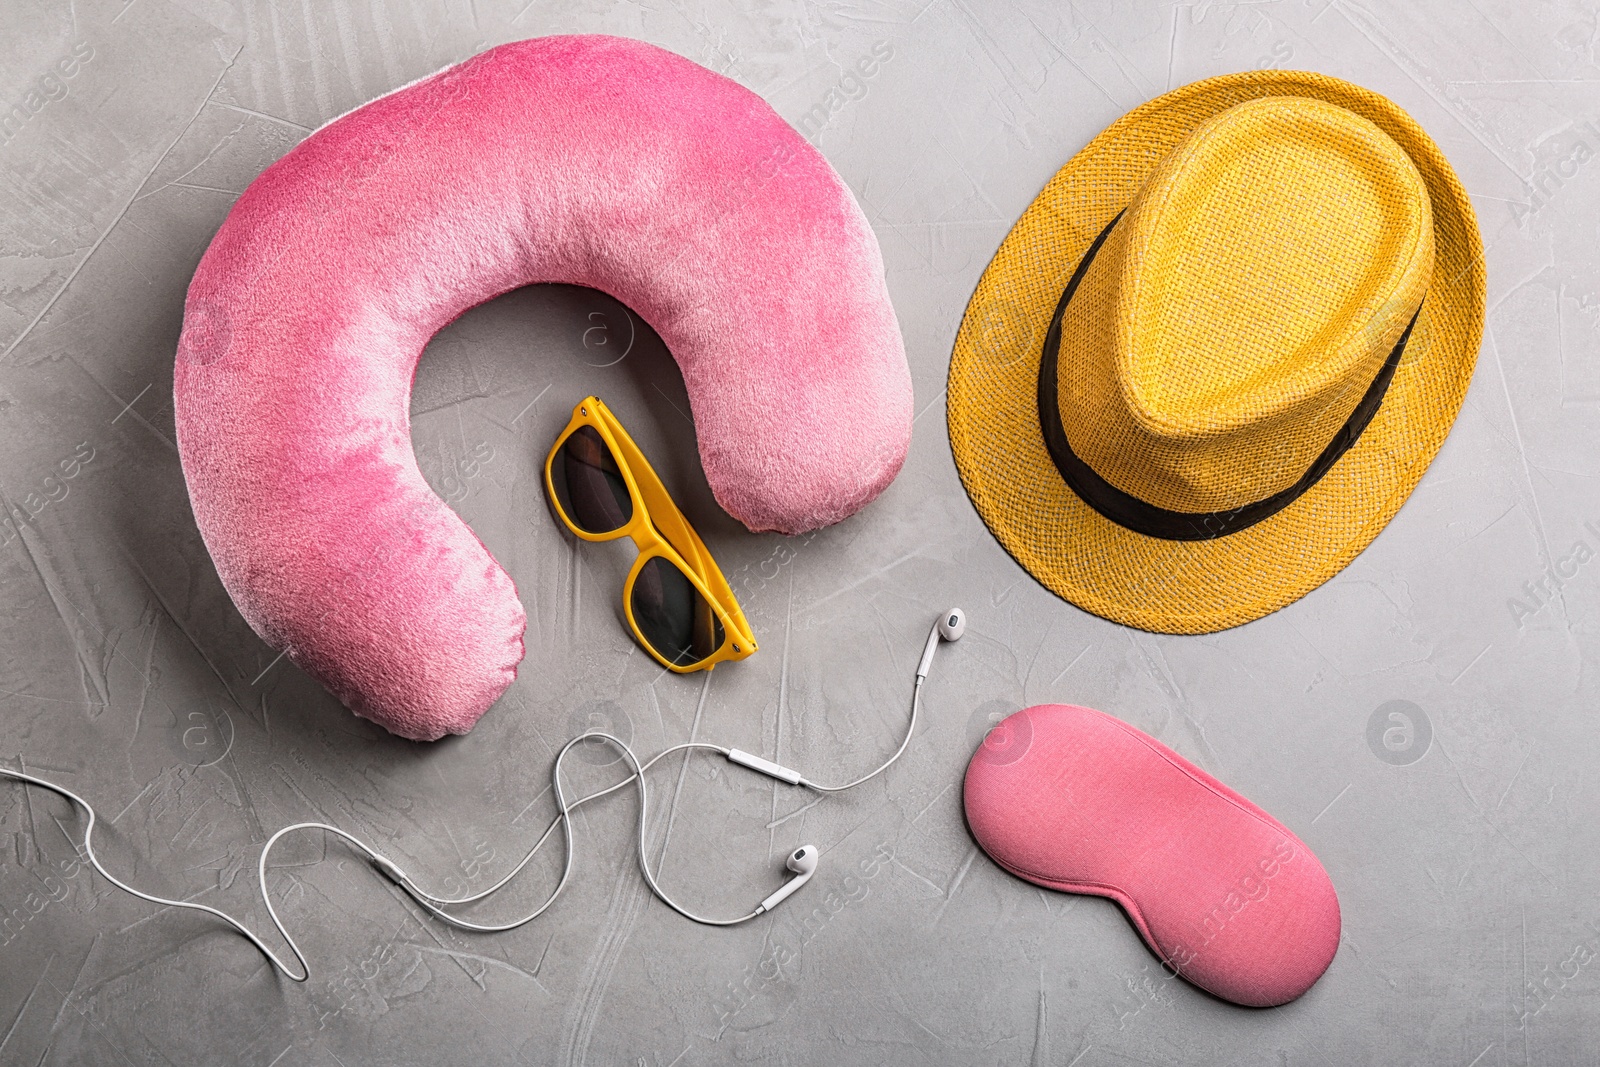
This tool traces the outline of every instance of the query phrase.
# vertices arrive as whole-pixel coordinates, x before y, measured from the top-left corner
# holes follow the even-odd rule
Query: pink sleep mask
[[[705,475],[720,505],[751,529],[798,533],[842,520],[878,495],[899,471],[910,441],[913,391],[876,239],[847,187],[822,156],[753,92],[686,59],[641,42],[603,36],[564,36],[505,44],[365,105],[318,130],[259,176],[238,200],[204,256],[189,288],[174,377],[179,450],[197,523],[225,587],[248,623],[357,713],[415,740],[466,732],[516,677],[526,617],[511,579],[469,529],[427,486],[412,450],[408,408],[412,376],[426,342],[465,310],[513,288],[544,281],[601,288],[644,317],[672,352],[685,380]]]
[[[968,765],[964,790],[967,821],[978,843],[1000,866],[1021,878],[1052,889],[1110,897],[1122,906],[1147,944],[1177,975],[1218,996],[1241,1005],[1269,1007],[1296,999],[1324,973],[1338,948],[1341,926],[1338,900],[1327,873],[1308,847],[1275,819],[1153,738],[1104,713],[1071,705],[1039,705],[1011,715],[991,730]]]

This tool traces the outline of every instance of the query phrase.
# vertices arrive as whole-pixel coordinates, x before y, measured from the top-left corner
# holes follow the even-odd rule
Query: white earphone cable
[[[267,887],[267,866],[272,850],[283,837],[299,831],[315,829],[336,835],[364,855],[412,900],[445,923],[463,930],[485,933],[506,932],[535,920],[554,904],[570,880],[575,854],[571,813],[580,807],[636,783],[639,799],[637,826],[637,861],[651,893],[678,914],[704,925],[733,926],[764,915],[772,898],[745,915],[729,919],[710,918],[694,913],[673,900],[660,885],[647,857],[648,795],[647,772],[665,757],[681,751],[709,750],[771,777],[823,793],[837,793],[856,787],[887,771],[906,751],[916,726],[924,674],[919,672],[915,683],[908,727],[898,749],[880,767],[844,785],[820,785],[788,769],[719,745],[691,741],[668,747],[642,763],[627,743],[610,734],[595,730],[572,738],[559,750],[552,768],[552,790],[558,812],[524,857],[494,884],[481,891],[460,897],[441,897],[422,888],[399,865],[351,833],[325,822],[307,821],[284,826],[271,835],[260,853],[257,868],[259,890],[273,925],[300,965],[297,975],[260,938],[237,919],[210,905],[161,897],[138,890],[110,874],[95,853],[92,839],[97,817],[94,808],[74,791],[22,771],[0,767],[0,776],[40,787],[62,796],[86,812],[87,820],[82,851],[94,869],[113,886],[135,897],[160,906],[199,911],[219,919],[245,937],[289,980],[304,983],[310,976],[309,964],[275,908]],[[474,923],[445,910],[482,901],[507,885],[533,860],[559,826],[566,844],[561,876],[545,901],[523,917],[501,924]],[[633,769],[626,778],[568,802],[561,778],[562,763],[577,743],[596,739],[616,747]]]
[[[293,981],[304,982],[309,976],[309,966],[293,940],[284,934],[285,939],[300,964],[302,975],[292,973],[281,959],[252,932],[238,921],[216,908],[188,901],[168,899],[143,892],[119,880],[104,867],[93,850],[92,838],[96,817],[94,809],[80,796],[66,788],[23,772],[0,767],[0,775],[54,792],[82,808],[88,815],[83,851],[92,866],[112,885],[133,896],[157,905],[199,911],[216,917],[239,932],[261,951],[276,968]],[[283,929],[268,899],[268,909],[281,934]],[[331,826],[323,827],[353,841],[349,835]],[[357,845],[370,854],[357,840]]]
[[[872,771],[846,784],[834,786],[823,785],[805,778],[801,779],[800,784],[818,792],[833,793],[849,790],[866,782],[886,771],[903,755],[907,748],[915,730],[920,703],[920,691],[924,680],[924,676],[918,676],[915,683],[910,717],[906,732],[897,750],[882,764]]]

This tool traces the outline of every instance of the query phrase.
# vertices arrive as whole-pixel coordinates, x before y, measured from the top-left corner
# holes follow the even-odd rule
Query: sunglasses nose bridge
[[[628,532],[638,550],[624,583],[623,598],[631,602],[635,584],[648,562],[652,559],[663,555],[658,546],[641,536],[638,530]]]

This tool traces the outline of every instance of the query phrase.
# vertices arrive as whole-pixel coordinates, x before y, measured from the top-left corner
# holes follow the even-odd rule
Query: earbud
[[[959,640],[965,631],[966,619],[965,613],[960,608],[951,608],[942,613],[929,635],[916,675],[919,681],[925,678],[929,672],[940,639],[951,641]]]
[[[941,618],[938,624],[938,629],[942,637],[949,642],[959,640],[964,633],[966,622],[966,616],[960,608],[951,608]]]
[[[790,871],[808,878],[815,873],[818,863],[819,851],[815,845],[803,845],[794,851],[786,861],[786,867]]]
[[[818,865],[819,851],[816,846],[807,844],[799,847],[790,854],[786,861],[786,868],[795,875],[775,892],[760,903],[756,910],[757,915],[768,912],[804,885],[814,874]]]

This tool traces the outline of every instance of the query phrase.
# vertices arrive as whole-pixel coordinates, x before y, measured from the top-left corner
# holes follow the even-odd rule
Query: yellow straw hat
[[[1472,376],[1486,309],[1481,242],[1467,194],[1432,140],[1392,101],[1341,80],[1311,72],[1258,71],[1213,78],[1165,94],[1116,121],[1063,167],[1021,217],[980,279],[956,340],[949,376],[948,424],[958,470],[975,507],[1004,547],[1042,583],[1072,603],[1109,619],[1160,633],[1206,633],[1257,619],[1303,596],[1346,566],[1396,513],[1445,439]]]

